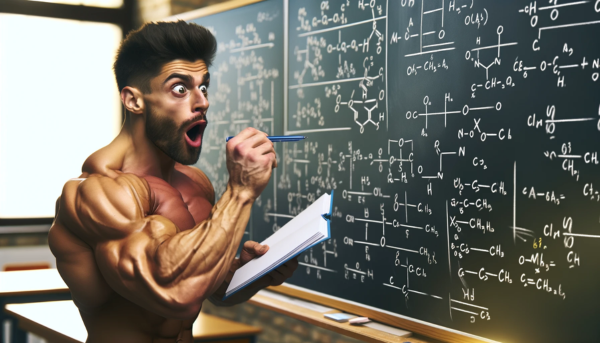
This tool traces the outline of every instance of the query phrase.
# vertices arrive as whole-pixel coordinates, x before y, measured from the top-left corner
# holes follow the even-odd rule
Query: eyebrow
[[[186,74],[175,73],[172,73],[163,81],[163,85],[167,83],[170,80],[174,78],[178,78],[188,83],[192,83],[193,79],[190,75]],[[205,83],[210,80],[210,73],[208,72],[203,75],[203,78],[202,83]]]

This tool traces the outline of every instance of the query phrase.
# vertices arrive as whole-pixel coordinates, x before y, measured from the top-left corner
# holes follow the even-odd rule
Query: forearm
[[[198,286],[202,288],[197,290],[204,294],[204,298],[213,293],[223,281],[229,271],[249,219],[253,199],[241,194],[229,186],[218,203],[214,206],[208,219],[190,230],[179,233],[161,242],[156,251],[157,278],[159,283],[168,284],[178,280],[197,280]]]

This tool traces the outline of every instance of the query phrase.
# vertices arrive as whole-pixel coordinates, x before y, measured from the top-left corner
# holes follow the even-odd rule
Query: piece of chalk
[[[354,325],[358,325],[367,323],[371,321],[368,317],[358,317],[349,320],[349,324]]]

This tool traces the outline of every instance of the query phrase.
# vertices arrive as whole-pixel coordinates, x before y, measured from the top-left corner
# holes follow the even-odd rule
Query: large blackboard
[[[277,144],[280,167],[254,208],[246,239],[262,240],[324,192],[335,189],[332,239],[300,256],[301,267],[288,284],[403,318],[484,339],[517,342],[600,342],[600,275],[600,43],[600,0],[581,1],[384,0],[354,1],[268,1],[193,21],[213,27],[221,47],[211,75],[222,75],[211,92],[208,133],[200,164],[221,193],[226,182],[223,147],[224,136],[235,133],[246,123],[276,134],[303,134],[309,137],[305,142]],[[252,67],[258,66],[278,73],[255,77]],[[236,61],[254,58],[261,62],[234,67]],[[268,43],[273,32],[273,47],[244,48]],[[269,126],[255,118],[272,118]],[[237,31],[251,24],[256,30]]]

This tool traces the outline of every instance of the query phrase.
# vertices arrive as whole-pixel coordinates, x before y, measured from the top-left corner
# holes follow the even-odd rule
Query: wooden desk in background
[[[87,333],[77,308],[71,300],[20,304],[7,304],[4,311],[17,318],[22,329],[35,334],[53,343],[78,343],[85,342]],[[194,342],[208,342],[217,341],[223,343],[254,343],[256,335],[261,332],[260,328],[239,323],[206,314],[201,313],[193,326]]]
[[[39,270],[13,271],[0,272],[0,305],[2,308],[8,303],[24,303],[57,300],[66,300],[71,299],[71,295],[67,286],[63,281],[56,269],[43,269]],[[27,342],[27,333],[18,329],[14,317],[8,316],[1,310],[0,317],[2,343],[6,343]]]

